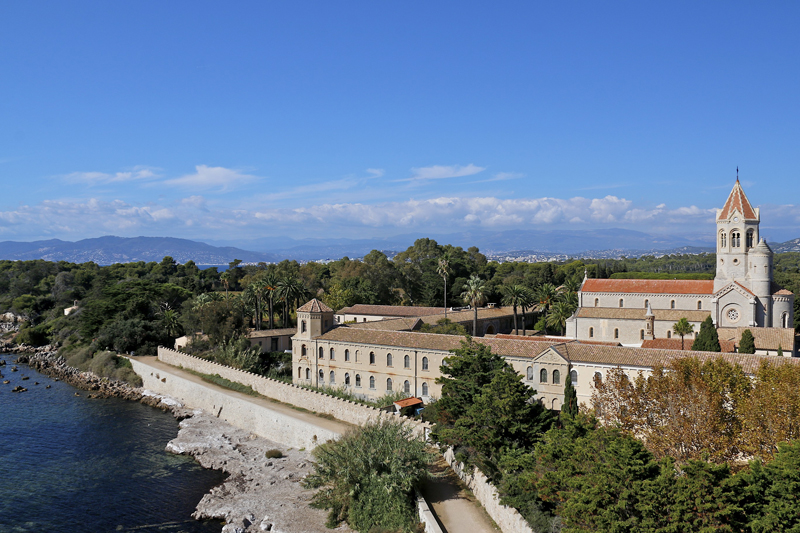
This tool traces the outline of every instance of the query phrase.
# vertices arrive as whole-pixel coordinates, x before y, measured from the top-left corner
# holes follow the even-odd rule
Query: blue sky
[[[336,2],[30,2],[0,3],[0,241],[145,235],[240,241],[278,235],[296,238],[334,236],[356,238],[482,230],[620,227],[657,233],[713,233],[713,208],[721,207],[736,178],[736,166],[751,202],[762,207],[762,234],[776,241],[800,236],[800,31],[800,4],[793,2]]]

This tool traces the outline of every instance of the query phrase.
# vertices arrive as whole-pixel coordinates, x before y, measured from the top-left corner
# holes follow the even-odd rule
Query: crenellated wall
[[[163,347],[158,347],[158,359],[167,364],[205,374],[218,375],[226,379],[249,386],[258,393],[269,398],[307,409],[316,413],[330,415],[339,420],[356,425],[362,425],[385,413],[379,409],[332,396],[313,390],[304,388],[219,364]],[[427,436],[431,425],[406,417],[401,417],[413,428],[416,435]]]

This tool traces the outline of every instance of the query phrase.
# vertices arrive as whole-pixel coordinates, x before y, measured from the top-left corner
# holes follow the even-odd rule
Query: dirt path
[[[421,491],[430,505],[445,533],[496,533],[500,530],[495,527],[481,505],[466,491],[462,488],[461,482],[441,456],[432,469],[437,477],[428,481]],[[256,405],[262,405],[286,415],[341,434],[353,426],[348,423],[337,420],[332,420],[293,408],[284,403],[260,397],[258,398],[224,388],[208,382],[193,374],[160,361],[155,357],[136,357],[140,360],[166,374],[170,374],[192,381],[221,392],[229,396],[243,399]]]
[[[442,456],[431,469],[436,477],[427,481],[421,489],[423,495],[433,510],[446,533],[459,533],[463,532],[476,533],[496,533],[501,530],[496,527],[483,508],[475,499],[469,491],[464,489],[462,484]]]

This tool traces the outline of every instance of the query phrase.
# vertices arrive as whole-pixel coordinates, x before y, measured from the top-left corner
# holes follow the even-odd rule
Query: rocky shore
[[[283,533],[323,533],[332,531],[325,526],[327,512],[311,508],[308,504],[313,492],[303,488],[300,482],[312,470],[310,452],[289,448],[237,428],[201,410],[188,410],[177,407],[172,410],[181,420],[179,435],[167,444],[167,452],[192,455],[203,467],[221,470],[229,475],[228,479],[204,496],[193,516],[198,519],[209,518],[223,519],[226,523],[222,533],[278,532]],[[267,458],[267,452],[281,451],[282,458]],[[341,526],[334,531],[353,532],[346,526]]]
[[[157,405],[151,397],[144,395],[142,390],[131,386],[125,382],[106,378],[102,378],[91,372],[82,371],[68,365],[63,357],[59,356],[56,349],[52,346],[34,347],[23,345],[19,346],[0,346],[0,350],[17,355],[16,364],[25,364],[41,373],[58,380],[63,381],[79,389],[89,391],[89,398],[104,398],[117,397],[135,401],[141,401],[150,405]]]
[[[226,521],[222,533],[246,533],[267,531],[278,533],[323,533],[332,531],[325,526],[327,512],[309,507],[312,492],[303,488],[300,482],[311,470],[311,455],[308,451],[292,449],[237,428],[204,411],[187,409],[174,399],[131,386],[124,382],[102,378],[90,372],[85,372],[69,366],[53,347],[14,346],[0,343],[0,352],[16,354],[16,364],[24,364],[54,379],[63,381],[83,390],[90,391],[89,398],[118,397],[143,403],[169,411],[181,422],[178,436],[167,444],[166,449],[170,453],[191,455],[205,468],[218,469],[229,475],[226,481],[214,488],[202,498],[193,515],[196,519],[218,519]],[[267,451],[280,450],[282,458],[267,458]],[[351,529],[344,525],[333,531],[351,533]]]

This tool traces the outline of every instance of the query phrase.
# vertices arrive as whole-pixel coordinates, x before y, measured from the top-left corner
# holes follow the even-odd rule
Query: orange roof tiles
[[[583,283],[582,292],[615,293],[665,294],[704,294],[711,295],[714,291],[714,280],[656,280],[634,279],[588,279]]]
[[[681,338],[656,338],[658,339],[646,340],[642,342],[641,348],[675,350],[681,350]],[[721,351],[727,353],[735,353],[735,343],[731,341],[719,339]],[[694,342],[694,338],[686,336],[684,340],[684,350],[690,351]]]
[[[735,210],[742,214],[746,220],[757,220],[758,218],[752,206],[746,196],[737,177],[737,180],[727,200],[718,216],[718,220],[726,220],[730,218]]]
[[[397,406],[400,408],[403,408],[416,405],[421,405],[424,403],[421,399],[414,397],[403,399],[393,402]]]

